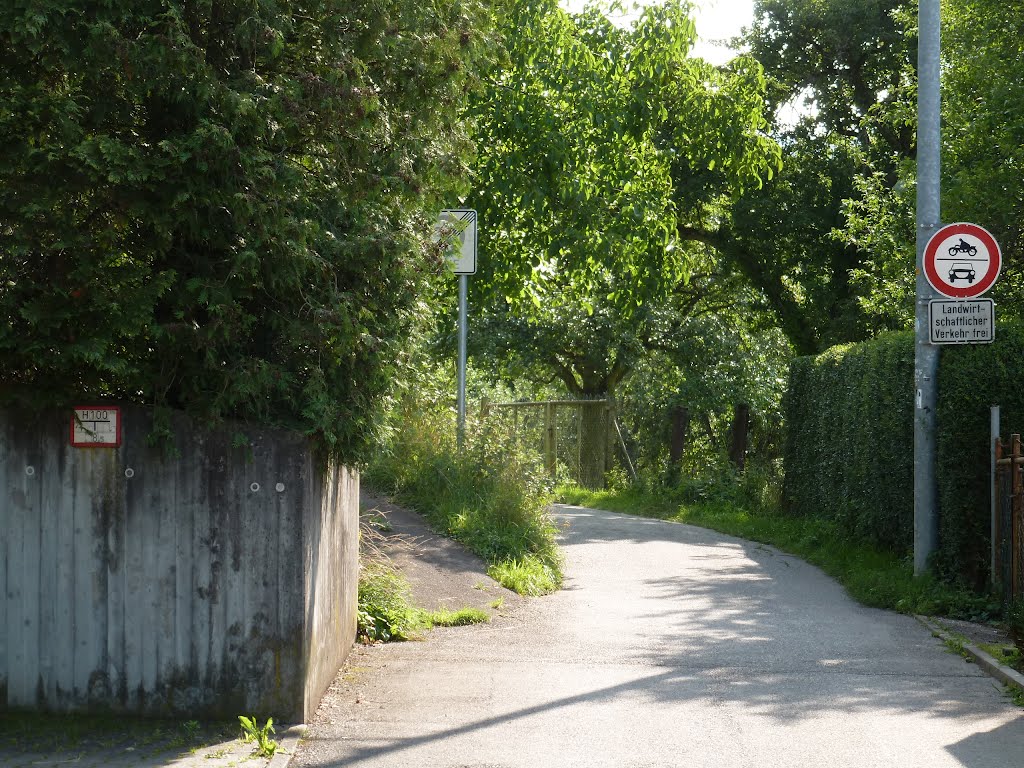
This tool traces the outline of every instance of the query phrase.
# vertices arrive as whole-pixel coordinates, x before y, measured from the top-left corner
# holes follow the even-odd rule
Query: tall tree
[[[685,228],[716,221],[741,186],[760,184],[777,169],[778,146],[764,135],[762,110],[764,83],[760,68],[749,58],[721,71],[689,55],[695,34],[687,4],[676,0],[648,8],[627,30],[613,25],[596,6],[575,17],[565,13],[553,2],[515,2],[507,40],[509,60],[490,82],[474,113],[479,131],[478,185],[472,200],[481,211],[483,266],[474,283],[476,353],[504,363],[505,369],[561,382],[571,394],[591,398],[611,395],[644,356],[664,347],[682,356],[692,321],[736,300],[728,291],[734,275],[700,244],[686,244],[679,235]],[[603,440],[602,424],[583,419],[582,440]],[[600,468],[584,467],[584,480],[593,484],[600,476]]]
[[[492,80],[475,110],[480,146],[474,202],[481,209],[483,269],[474,281],[476,307],[492,330],[479,335],[532,365],[543,365],[571,391],[590,397],[611,393],[654,334],[655,315],[674,309],[679,318],[697,310],[704,281],[695,272],[695,252],[684,248],[679,236],[681,225],[715,220],[728,198],[744,185],[756,185],[774,173],[779,148],[762,133],[763,78],[757,65],[748,59],[722,71],[688,55],[695,35],[685,2],[649,7],[628,30],[615,26],[595,7],[574,18],[552,3],[515,3],[508,41],[509,61]]]
[[[906,98],[914,86],[912,59],[916,45],[904,3],[893,0],[761,0],[755,4],[755,22],[744,38],[769,78],[768,104],[774,116],[773,131],[784,151],[781,175],[761,189],[750,189],[733,209],[733,219],[707,238],[743,270],[777,317],[797,351],[807,355],[839,342],[862,339],[880,327],[901,326],[904,316],[898,303],[871,301],[882,272],[891,272],[888,259],[881,263],[876,228],[858,226],[872,216],[857,203],[873,190],[897,190],[903,164],[914,152],[914,112],[905,110]],[[896,312],[882,316],[880,308]]]

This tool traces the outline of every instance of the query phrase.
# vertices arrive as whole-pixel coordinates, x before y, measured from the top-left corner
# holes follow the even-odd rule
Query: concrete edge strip
[[[978,665],[991,676],[1008,685],[1013,685],[1024,691],[1024,675],[1003,664],[987,653],[973,644],[963,641],[938,625],[932,622],[926,617],[919,615],[915,615],[916,619],[937,636],[944,641],[958,642],[966,653],[971,656]]]
[[[296,753],[299,742],[306,732],[308,727],[305,723],[289,727],[284,733],[278,741],[278,749],[266,768],[287,768],[292,758]]]

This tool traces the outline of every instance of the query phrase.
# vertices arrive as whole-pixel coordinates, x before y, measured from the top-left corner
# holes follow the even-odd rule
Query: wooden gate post
[[[1005,586],[1002,582],[1003,567],[1002,548],[1002,505],[1001,480],[1003,471],[1004,450],[1001,438],[997,436],[994,440],[993,457],[993,489],[992,493],[993,501],[993,506],[991,528],[992,543],[991,568],[991,577],[993,590],[999,591]]]

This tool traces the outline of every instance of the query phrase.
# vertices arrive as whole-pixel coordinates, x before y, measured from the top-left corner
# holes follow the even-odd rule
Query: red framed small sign
[[[121,410],[116,406],[75,406],[70,425],[70,443],[72,447],[119,447],[122,441]]]

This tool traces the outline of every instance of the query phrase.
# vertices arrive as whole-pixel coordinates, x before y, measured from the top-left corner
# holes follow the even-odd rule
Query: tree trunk
[[[690,418],[688,408],[681,406],[674,406],[671,411],[671,435],[669,460],[671,466],[678,467],[681,463],[685,450]]]
[[[741,473],[744,469],[748,442],[749,408],[748,404],[742,403],[735,407],[734,417],[731,432],[730,459]]]
[[[602,489],[605,485],[605,475],[608,458],[608,432],[609,426],[607,416],[608,412],[605,401],[584,402],[579,407],[579,451],[580,485],[590,489]]]

